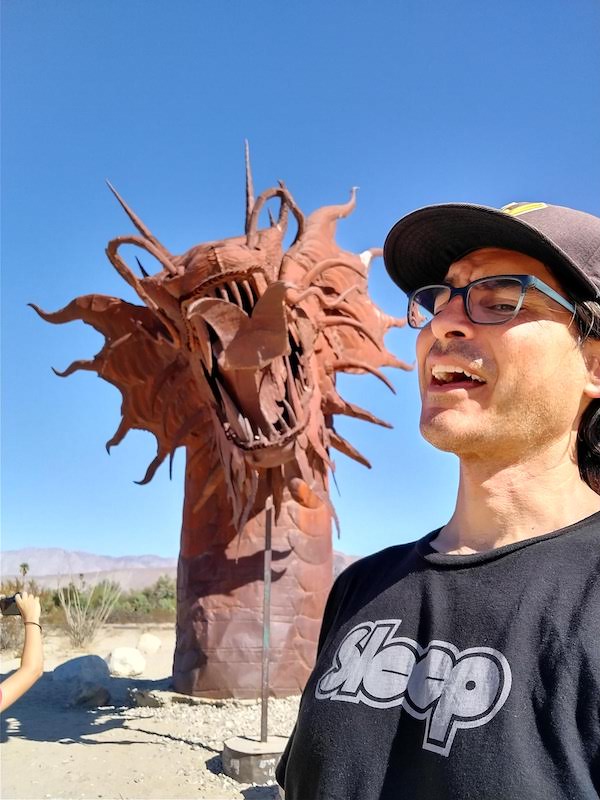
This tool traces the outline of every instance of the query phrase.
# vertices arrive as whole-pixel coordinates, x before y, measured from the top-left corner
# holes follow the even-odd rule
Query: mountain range
[[[76,582],[82,577],[87,585],[94,585],[104,580],[117,581],[124,590],[140,589],[153,584],[162,575],[176,578],[177,559],[153,555],[113,556],[100,555],[82,551],[73,551],[60,548],[24,548],[16,550],[8,550],[0,553],[0,576],[2,580],[13,579],[21,574],[20,565],[24,563],[28,565],[27,578],[35,579],[40,587],[55,588],[59,585],[66,585],[72,580]],[[358,558],[334,551],[334,576],[338,575],[344,568]]]

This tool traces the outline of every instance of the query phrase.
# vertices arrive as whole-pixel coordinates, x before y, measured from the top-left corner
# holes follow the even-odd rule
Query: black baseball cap
[[[491,246],[518,251],[543,262],[553,273],[568,294],[575,300],[600,300],[600,218],[585,212],[541,202],[509,203],[501,209],[478,205],[457,203],[428,206],[417,210],[400,219],[391,229],[384,244],[384,259],[387,270],[393,281],[407,293],[422,286],[442,282],[451,264],[475,250]]]

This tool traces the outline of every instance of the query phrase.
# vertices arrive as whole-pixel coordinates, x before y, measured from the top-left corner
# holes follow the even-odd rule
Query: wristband
[[[26,621],[25,620],[24,625],[35,625],[39,627],[40,631],[42,631],[42,627],[39,623],[31,621]]]

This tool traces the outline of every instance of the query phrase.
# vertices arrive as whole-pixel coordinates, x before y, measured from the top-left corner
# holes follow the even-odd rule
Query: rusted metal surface
[[[272,553],[272,515],[273,509],[272,498],[268,496],[265,506],[265,533],[264,556],[263,593],[263,640],[261,686],[261,741],[266,743],[268,736],[268,708],[269,686],[270,638],[271,575]]]
[[[336,388],[336,373],[372,373],[391,386],[381,366],[409,368],[385,349],[384,336],[390,327],[405,323],[382,312],[367,296],[368,263],[381,251],[370,249],[359,255],[342,250],[334,240],[337,221],[355,208],[355,191],[346,204],[322,207],[305,217],[283,184],[265,191],[255,200],[248,159],[245,233],[241,236],[197,245],[179,256],[169,252],[118,195],[116,196],[139,233],[112,239],[105,252],[116,269],[142,300],[142,306],[97,293],[79,297],[52,314],[33,306],[43,319],[56,324],[81,319],[105,336],[105,344],[93,359],[74,361],[60,376],[88,369],[116,386],[123,396],[121,422],[106,448],[117,445],[133,427],[152,432],[157,440],[157,454],[140,483],[149,483],[159,466],[181,446],[186,450],[185,494],[178,575],[177,645],[174,660],[175,687],[182,692],[212,697],[257,697],[261,687],[263,559],[266,497],[273,496],[270,685],[272,695],[299,692],[309,674],[332,570],[331,521],[334,514],[327,489],[332,447],[368,466],[370,462],[335,430],[336,413],[383,425],[388,424],[342,398]],[[150,276],[139,262],[141,278],[126,264],[119,249],[126,243],[155,256],[163,269]],[[272,197],[279,200],[278,215],[267,228],[259,228],[259,212]],[[290,213],[298,228],[292,245],[284,251],[283,242]]]

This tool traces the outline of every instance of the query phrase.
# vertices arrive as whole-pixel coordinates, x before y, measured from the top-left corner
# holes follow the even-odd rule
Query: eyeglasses
[[[550,298],[574,314],[576,310],[574,306],[541,280],[531,275],[501,275],[477,279],[463,287],[453,287],[447,284],[429,285],[413,291],[409,297],[408,306],[408,322],[411,327],[419,329],[424,327],[457,295],[462,297],[466,315],[473,323],[490,325],[502,324],[515,318],[521,308],[526,291],[533,288]]]

